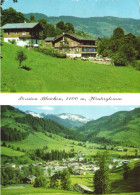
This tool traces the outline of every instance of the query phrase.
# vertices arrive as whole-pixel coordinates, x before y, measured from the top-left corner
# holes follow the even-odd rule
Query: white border
[[[140,105],[140,94],[119,94],[121,93],[115,94],[102,94],[104,93],[96,94],[92,94],[94,93],[88,94],[79,94],[75,93],[69,94],[54,93],[48,94],[44,93],[40,94],[36,93],[1,93],[0,95],[0,99],[1,105]]]

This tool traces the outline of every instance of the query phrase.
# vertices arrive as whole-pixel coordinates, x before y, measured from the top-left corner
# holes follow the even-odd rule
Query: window
[[[14,34],[18,34],[18,32],[14,32]]]
[[[23,30],[22,35],[26,35],[26,32],[24,31]]]
[[[96,49],[95,48],[91,48],[91,52],[96,52]]]
[[[84,52],[87,52],[87,48],[82,48],[83,53]]]
[[[6,34],[11,35],[11,33],[9,32]]]

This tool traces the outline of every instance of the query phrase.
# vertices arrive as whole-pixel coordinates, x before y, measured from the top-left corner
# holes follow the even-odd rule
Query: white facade
[[[65,54],[69,57],[72,58],[79,57],[80,59],[81,55],[82,54]]]
[[[8,42],[14,40],[17,42],[19,41],[19,38],[4,38],[4,42]]]
[[[9,44],[9,41],[15,40],[16,41],[16,45],[21,47],[30,46],[38,45],[39,47],[39,40],[35,39],[28,39],[14,38],[4,38],[4,42],[8,42]]]

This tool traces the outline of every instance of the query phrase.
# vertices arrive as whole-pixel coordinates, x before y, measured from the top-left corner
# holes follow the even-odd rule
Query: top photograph
[[[1,38],[0,42],[1,48],[1,93],[140,93],[140,0],[1,0]]]

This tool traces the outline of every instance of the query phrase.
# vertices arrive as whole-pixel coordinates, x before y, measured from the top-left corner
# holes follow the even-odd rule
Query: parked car
[[[38,44],[34,44],[33,47],[39,47],[39,45]]]

